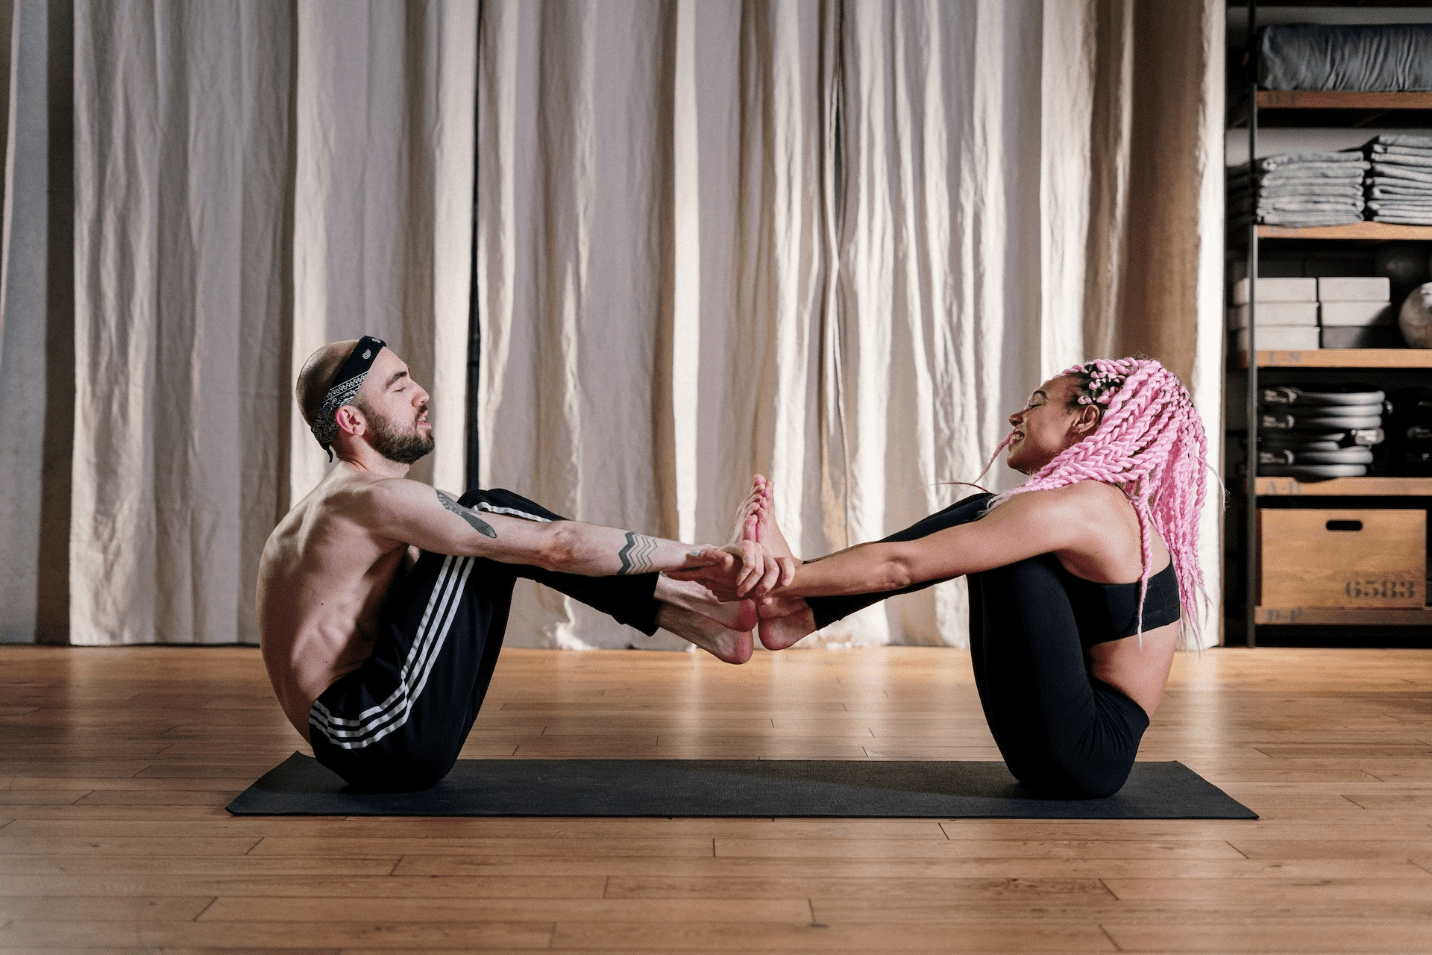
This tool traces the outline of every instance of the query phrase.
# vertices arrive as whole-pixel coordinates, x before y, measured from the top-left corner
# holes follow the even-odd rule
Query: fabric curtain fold
[[[327,460],[298,418],[292,397],[293,379],[306,356],[323,341],[371,332],[391,341],[434,392],[434,419],[447,421],[451,439],[417,473],[456,489],[462,485],[476,59],[476,11],[468,4],[403,5],[331,3],[156,3],[85,3],[75,5],[75,392],[72,523],[69,552],[70,640],[75,644],[254,642],[253,572],[272,524],[323,474]]]
[[[1004,418],[1041,379],[1086,356],[1148,350],[1189,378],[1200,347],[1222,361],[1217,333],[1194,342],[1194,327],[1217,327],[1217,304],[1197,282],[1170,282],[1166,272],[1216,283],[1221,214],[1208,146],[1187,148],[1209,132],[1221,40],[1214,3],[1164,16],[1122,0],[938,3],[675,4],[618,22],[589,20],[590,7],[493,1],[484,5],[478,272],[483,324],[483,484],[524,479],[563,512],[700,540],[722,540],[752,471],[774,478],[784,532],[806,557],[884,535],[968,491],[1006,430]],[[824,641],[964,643],[964,594],[958,582],[871,609],[822,635]],[[516,606],[512,640],[558,646],[653,645],[552,594],[535,592]],[[581,362],[593,356],[609,368],[646,368],[636,409],[593,385]],[[1189,381],[1206,413],[1217,461],[1219,380]],[[1141,118],[1141,109],[1183,108],[1179,134],[1168,137]],[[655,288],[591,261],[615,254],[654,278]],[[1151,85],[1163,48],[1180,48],[1179,74]],[[1205,562],[1216,580],[1218,517],[1213,507]],[[998,463],[984,481],[1000,489],[1014,483]],[[1170,315],[1188,315],[1173,332],[1151,330]],[[1158,189],[1147,179],[1150,160],[1166,165]],[[608,94],[593,117],[590,91]]]
[[[778,515],[796,551],[808,557],[877,537],[967,493],[1006,431],[1005,417],[1040,379],[1081,358],[1146,350],[1183,375],[1205,415],[1217,460],[1221,382],[1222,8],[1212,0],[1166,6],[1119,0],[919,0],[915,2],[691,0],[613,4],[584,0],[179,2],[175,0],[53,0],[0,5],[10,30],[0,282],[0,452],[20,485],[0,513],[0,537],[22,565],[6,584],[0,640],[52,639],[87,644],[253,642],[253,571],[268,530],[329,466],[292,406],[292,380],[319,343],[368,332],[387,339],[431,390],[439,445],[413,475],[457,492],[468,482],[512,487],[569,516],[696,541],[725,541],[752,471],[775,479]],[[823,636],[825,642],[964,644],[964,585],[956,582],[868,610]],[[515,604],[509,642],[536,646],[685,646],[671,637],[644,638],[535,587]],[[466,394],[472,310],[483,334],[479,391]],[[1204,528],[1204,567],[1218,580],[1217,507]],[[468,440],[481,443],[481,474],[465,475]],[[983,481],[998,489],[1014,483],[998,462]],[[469,402],[477,403],[477,434],[465,433]]]

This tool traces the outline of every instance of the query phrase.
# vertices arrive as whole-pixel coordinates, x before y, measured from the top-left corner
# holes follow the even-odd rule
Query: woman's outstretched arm
[[[828,596],[899,590],[928,581],[945,579],[1006,565],[1041,554],[1059,551],[1078,559],[1098,556],[1101,501],[1107,492],[1092,494],[1078,484],[1054,490],[1031,492],[1015,496],[976,521],[947,528],[914,540],[863,543],[795,567],[789,581],[770,590],[772,596]]]

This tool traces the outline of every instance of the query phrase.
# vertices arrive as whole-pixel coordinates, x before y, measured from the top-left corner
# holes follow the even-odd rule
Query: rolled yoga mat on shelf
[[[352,792],[341,779],[308,756],[296,753],[235,798],[227,808],[234,815],[602,817],[755,817],[1137,819],[1256,819],[1257,815],[1179,762],[1136,762],[1127,784],[1113,796],[1085,800],[1039,799],[1022,789],[1001,761],[657,760],[569,760],[516,759],[462,760],[440,784],[423,792],[394,794]]]

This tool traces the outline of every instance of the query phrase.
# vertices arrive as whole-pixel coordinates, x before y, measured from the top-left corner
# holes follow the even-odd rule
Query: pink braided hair
[[[1076,405],[1096,404],[1102,412],[1094,433],[1067,448],[1018,487],[994,499],[993,507],[1022,492],[1059,488],[1085,479],[1119,485],[1133,505],[1140,525],[1142,568],[1138,633],[1142,635],[1142,609],[1151,568],[1151,523],[1170,550],[1184,613],[1181,633],[1198,635],[1200,622],[1198,597],[1207,598],[1196,548],[1198,520],[1205,496],[1203,473],[1207,465],[1207,443],[1200,417],[1180,380],[1154,359],[1128,358],[1114,360],[1100,359],[1072,366],[1059,376],[1073,378],[1077,390]],[[996,451],[995,457],[1011,442],[1008,436]]]

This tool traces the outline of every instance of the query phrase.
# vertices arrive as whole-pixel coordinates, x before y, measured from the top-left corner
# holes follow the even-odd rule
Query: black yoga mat
[[[1179,762],[1138,762],[1122,791],[1110,797],[1085,800],[1036,799],[1019,786],[1002,762],[767,760],[462,760],[439,785],[419,793],[379,794],[350,792],[342,780],[310,758],[297,752],[234,799],[226,808],[234,815],[680,817],[950,817],[1096,819],[1258,818],[1255,814]]]

